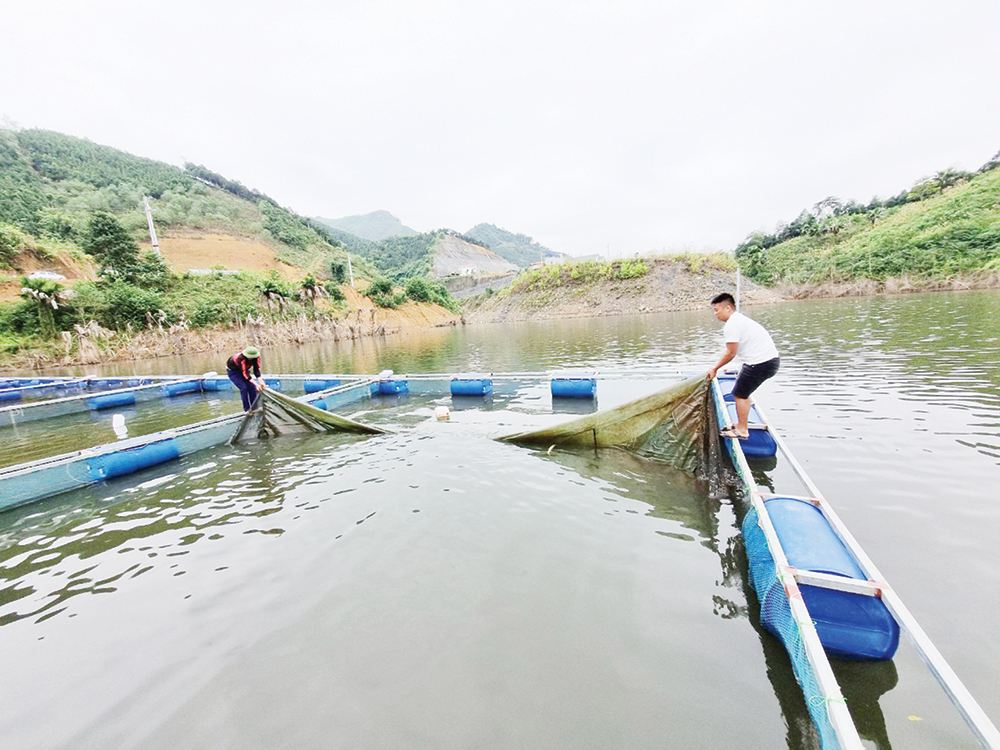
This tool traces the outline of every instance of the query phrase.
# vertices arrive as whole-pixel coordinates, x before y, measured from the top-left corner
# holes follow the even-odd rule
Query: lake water
[[[401,429],[389,437],[310,436],[207,451],[138,475],[0,514],[0,734],[5,748],[159,747],[504,748],[816,748],[805,708],[780,644],[759,628],[737,528],[739,502],[711,498],[703,484],[674,470],[615,451],[534,451],[493,442],[509,417],[501,410],[456,414],[452,423],[435,423],[431,401],[416,398],[375,404],[364,418]],[[782,371],[759,391],[759,400],[789,446],[990,716],[1000,718],[999,563],[993,546],[1000,519],[1000,294],[970,293],[792,303],[746,310],[771,330],[782,353]],[[374,372],[543,371],[575,366],[640,373],[710,365],[721,343],[720,324],[705,312],[435,330],[383,339],[311,345],[265,352],[266,371]],[[961,748],[978,746],[905,641],[893,663],[836,666],[849,703],[870,748]],[[95,440],[109,426],[84,415],[25,432],[3,451],[29,455],[44,442]],[[73,370],[95,374],[195,374],[223,368],[227,353]],[[230,397],[187,400],[172,417],[167,406],[141,405],[129,419],[139,431],[149,420],[211,416],[234,408]],[[762,465],[757,479],[779,491],[798,491],[785,467]]]

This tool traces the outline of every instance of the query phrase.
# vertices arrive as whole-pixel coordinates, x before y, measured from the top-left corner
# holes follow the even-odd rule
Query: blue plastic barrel
[[[800,584],[802,596],[824,648],[832,655],[849,660],[886,660],[893,658],[899,642],[899,626],[880,598]],[[849,550],[845,547],[819,508],[809,502],[791,498],[778,497],[765,500],[765,506],[789,564],[796,569],[862,580],[867,578]],[[757,511],[751,511],[744,520],[743,534],[751,569],[751,579],[762,606],[761,621],[769,631],[780,636],[782,627],[788,627],[786,604],[774,597],[786,597],[784,589],[774,573],[773,562],[762,530],[757,526]]]
[[[394,378],[384,379],[371,384],[370,388],[372,395],[395,395],[409,392],[408,382],[405,378]]]
[[[89,409],[100,410],[135,404],[136,400],[134,392],[119,392],[93,396],[87,399]]]
[[[453,396],[484,396],[493,392],[493,383],[491,378],[480,376],[470,376],[457,376],[452,378],[450,382],[450,391]]]
[[[235,388],[231,381],[227,378],[207,378],[202,381],[202,387],[204,391],[218,391],[231,390]]]
[[[341,385],[341,380],[337,379],[328,379],[324,380],[316,379],[311,380],[305,380],[303,383],[305,393],[312,393],[321,391]]]
[[[327,403],[325,399],[318,399],[318,400],[310,402],[310,405],[325,411],[329,411]]]
[[[161,387],[163,394],[168,397],[173,397],[184,394],[201,391],[201,383],[197,380],[191,381],[175,382],[166,384]]]
[[[596,377],[588,374],[555,374],[551,380],[551,396],[559,398],[594,398],[596,394]]]
[[[144,468],[156,465],[179,457],[179,447],[173,438],[166,440],[148,444],[135,448],[102,455],[87,461],[89,475],[94,481],[98,481],[132,473]]]
[[[22,397],[21,391],[17,390],[0,390],[0,402],[7,402],[20,401]]]
[[[100,388],[119,388],[123,386],[123,380],[118,378],[104,378],[102,379],[92,379],[90,382],[91,387]]]

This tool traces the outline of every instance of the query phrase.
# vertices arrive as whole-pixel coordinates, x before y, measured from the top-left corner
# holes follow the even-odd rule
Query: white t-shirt
[[[737,343],[737,356],[744,364],[755,365],[779,357],[779,354],[770,335],[760,324],[740,313],[734,312],[724,324],[724,339],[726,343]]]

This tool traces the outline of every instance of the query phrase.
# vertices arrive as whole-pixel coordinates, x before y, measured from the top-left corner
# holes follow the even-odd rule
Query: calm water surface
[[[492,442],[507,418],[502,411],[457,412],[451,424],[433,421],[433,399],[375,404],[366,419],[401,428],[400,434],[373,438],[310,436],[205,452],[126,480],[108,483],[0,515],[0,731],[5,747],[373,747],[402,748],[815,747],[807,716],[782,648],[758,627],[736,527],[740,504],[710,498],[701,483],[668,468],[615,451],[539,452]],[[781,374],[761,390],[759,399],[800,460],[988,713],[1000,718],[1000,648],[994,635],[1000,567],[995,554],[1000,470],[1000,294],[970,293],[784,304],[747,310],[773,331],[783,357]],[[443,330],[381,340],[266,351],[266,370],[314,372],[541,371],[576,366],[639,372],[710,363],[720,345],[720,325],[706,312]],[[869,747],[956,748],[977,746],[905,643],[890,665],[838,665],[838,674]],[[223,368],[226,354],[105,367],[103,374],[194,374]],[[797,491],[786,469],[764,465],[758,478],[781,491]],[[190,416],[229,406],[191,399]],[[87,418],[67,433],[97,429]],[[48,439],[41,431],[17,449]]]

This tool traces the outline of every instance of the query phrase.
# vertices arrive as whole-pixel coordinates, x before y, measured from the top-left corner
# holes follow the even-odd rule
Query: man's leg
[[[227,374],[231,382],[237,387],[240,392],[244,411],[249,410],[253,400],[247,390],[253,387],[251,383],[241,376],[242,374],[229,370]]]
[[[742,437],[749,437],[748,418],[751,407],[751,401],[749,397],[764,381],[774,376],[778,372],[779,361],[775,359],[758,365],[744,366],[741,371],[733,390],[733,394],[737,415],[737,423],[734,429],[737,434]]]
[[[745,437],[749,435],[748,422],[748,418],[751,405],[751,400],[747,398],[734,397],[734,401],[736,406],[737,422],[735,429],[738,435]]]

